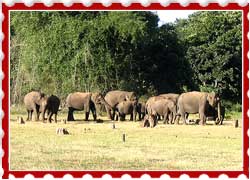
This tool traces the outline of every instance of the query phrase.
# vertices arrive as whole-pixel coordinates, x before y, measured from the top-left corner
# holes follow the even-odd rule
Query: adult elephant
[[[114,120],[115,113],[116,107],[119,103],[125,100],[135,101],[137,104],[137,97],[135,93],[134,92],[124,91],[117,90],[113,91],[110,91],[106,94],[104,98],[100,95],[99,97],[98,95],[98,101],[104,104],[108,117],[112,120]],[[133,119],[136,119],[136,107],[134,107],[133,110]]]
[[[42,114],[43,122],[45,119],[45,113],[47,110],[48,118],[48,122],[52,123],[51,122],[51,118],[54,114],[55,116],[55,123],[57,123],[57,114],[59,110],[60,103],[60,99],[56,96],[55,95],[51,95],[50,97],[44,99],[42,103],[42,107],[41,105],[40,110]]]
[[[128,115],[130,115],[130,120],[133,120],[133,117],[134,109],[138,107],[135,106],[137,106],[137,102],[135,101],[125,100],[119,103],[118,104],[116,107],[117,114],[116,116],[116,120],[118,120],[118,115],[120,119],[121,120],[125,120],[125,116]],[[134,120],[135,122],[135,119]]]
[[[79,92],[75,92],[69,94],[66,99],[66,104],[68,108],[68,115],[67,120],[70,121],[74,121],[74,118],[73,113],[76,109],[76,111],[80,111],[85,110],[85,120],[88,121],[89,116],[89,112],[91,111],[93,115],[94,121],[96,120],[96,110],[94,105],[95,104],[91,102],[91,99],[92,93]]]
[[[44,110],[46,105],[45,103],[44,103],[46,99],[45,94],[40,92],[41,91],[32,91],[28,93],[24,96],[24,104],[26,108],[28,115],[27,120],[32,120],[32,114],[34,111],[35,115],[35,120],[38,121],[39,119],[40,113],[42,108]],[[43,111],[42,110],[43,116],[44,118],[44,111]]]
[[[152,113],[149,113],[155,116],[159,115],[164,117],[164,125],[167,121],[168,124],[171,123],[175,120],[176,112],[176,106],[174,102],[170,99],[166,99],[164,98],[153,102],[150,107],[150,111],[148,111]]]
[[[178,114],[180,114],[184,124],[187,124],[186,120],[187,118],[186,114],[194,114],[199,113],[200,123],[201,124],[205,125],[206,121],[206,111],[210,104],[211,107],[215,107],[219,101],[220,100],[217,94],[213,92],[209,93],[205,92],[200,92],[195,91],[191,92],[183,93],[179,96],[177,104],[178,108]]]
[[[166,93],[168,94],[161,94],[158,96],[162,97],[172,100],[176,105],[178,100],[178,99],[180,95],[181,94],[170,93]]]

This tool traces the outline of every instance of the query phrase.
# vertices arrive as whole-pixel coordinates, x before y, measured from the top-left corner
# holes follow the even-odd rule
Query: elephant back
[[[45,95],[42,93],[38,91],[32,91],[28,93],[24,96],[24,103],[27,109],[33,109],[31,108],[35,105],[40,105],[40,104],[41,97],[42,99]]]
[[[71,107],[76,109],[78,110],[82,110],[85,108],[83,107],[89,106],[91,99],[91,95],[92,95],[91,93],[79,92],[74,92],[76,93],[71,93],[67,96],[66,101],[66,103],[67,107]]]
[[[147,101],[145,105],[145,108],[148,113],[151,111],[151,105],[156,101],[162,99],[166,99],[164,97],[160,96],[153,96],[151,97],[147,100]]]
[[[111,106],[114,107],[119,103],[125,100],[129,100],[134,101],[132,100],[137,100],[136,94],[134,92],[130,92],[126,91],[114,90],[116,91],[110,91],[106,94],[104,98],[107,103]]]
[[[178,99],[180,95],[178,94],[170,93],[166,93],[168,94],[161,94],[158,96],[164,97],[171,100],[176,104],[177,104]]]
[[[189,113],[198,113],[200,108],[206,106],[207,102],[208,93],[207,92],[203,92],[194,91],[190,92],[183,93],[179,96],[177,104],[178,110],[180,109],[181,111]]]
[[[153,101],[150,107],[150,111],[148,112],[155,112],[160,115],[164,115],[165,113],[171,109],[171,111],[174,107],[174,102],[172,100],[163,98],[161,99],[159,99],[155,101]]]

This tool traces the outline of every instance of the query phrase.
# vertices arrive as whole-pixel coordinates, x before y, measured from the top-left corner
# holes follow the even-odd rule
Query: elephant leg
[[[149,119],[149,127],[152,128],[153,128],[154,122],[154,121],[151,116]]]
[[[174,111],[173,116],[172,124],[175,124],[175,122],[177,118],[177,115]]]
[[[111,120],[114,120],[115,116],[115,110],[112,110],[111,116]]]
[[[74,109],[71,107],[69,107],[68,110],[68,114],[67,121],[74,121],[74,118],[73,113]]]
[[[179,119],[180,121],[181,115],[179,113],[177,116],[176,114],[175,123],[175,124],[179,124]]]
[[[109,109],[106,105],[105,108],[108,116],[108,118],[112,120],[111,113],[111,109]]]
[[[120,114],[120,119],[121,121],[125,121],[125,114]]]
[[[96,110],[95,106],[90,106],[90,109],[92,113],[94,121],[96,121],[97,116],[96,111]]]
[[[46,121],[45,120],[46,108],[42,113],[42,121]],[[50,113],[50,111],[47,112]],[[48,116],[47,115],[47,117],[48,117]]]
[[[50,124],[52,119],[51,118],[53,114],[50,110],[48,118],[48,121]]]
[[[163,123],[166,124],[166,123],[169,124],[168,118],[168,114],[165,114],[163,119]]]
[[[206,123],[206,117],[204,113],[205,112],[200,112],[200,125],[205,125]]]
[[[55,123],[57,123],[57,113],[55,113]]]
[[[143,118],[144,120],[145,114],[146,113],[142,113],[141,121]]]
[[[137,111],[136,106],[134,106],[132,116],[132,120],[135,121],[136,121]]]
[[[131,113],[130,116],[130,121],[134,121],[133,120],[135,121],[135,119],[133,119],[133,113]]]
[[[164,115],[163,120],[163,124],[166,124],[167,122],[167,117],[168,116]]]
[[[35,110],[36,108],[36,117],[37,115],[36,119],[38,122],[40,119],[39,120],[40,116],[40,106],[38,105],[37,104]]]
[[[89,112],[86,112],[85,115],[85,121],[88,121],[89,116]]]
[[[30,114],[30,112],[31,111],[27,110],[28,116],[27,115],[27,120],[25,121],[29,121],[29,120],[30,116],[29,118]]]
[[[29,120],[32,121],[32,118],[33,110],[30,110]]]
[[[185,113],[185,119],[188,120],[189,114],[190,113]]]
[[[146,127],[147,123],[147,119],[144,119],[143,122],[142,126],[145,127]]]
[[[121,115],[119,111],[115,111],[115,115],[114,120],[116,121],[120,121],[122,119],[120,117]]]
[[[141,115],[142,115],[139,111],[138,116],[140,122],[141,120]]]
[[[34,116],[32,120],[36,121],[40,120],[39,119],[38,111],[36,107],[33,108]]]
[[[183,113],[185,112],[181,113],[181,118],[183,122],[183,124],[187,125],[185,113]]]
[[[225,118],[224,114],[222,115],[221,116],[220,125],[224,124],[223,123],[224,118]],[[224,111],[223,113],[225,113]]]
[[[146,117],[145,119],[144,117],[143,123],[143,127],[149,127],[150,126],[148,117]]]
[[[173,113],[171,111],[168,115],[168,118],[169,124],[172,124],[173,118]]]

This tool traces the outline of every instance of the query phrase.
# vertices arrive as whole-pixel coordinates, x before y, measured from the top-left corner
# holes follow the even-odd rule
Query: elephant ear
[[[124,100],[129,101],[130,101],[130,99],[128,95],[126,95]]]
[[[217,96],[215,92],[210,92],[212,93],[208,93],[208,98],[207,96],[209,104],[213,107],[215,106],[218,101],[217,100]]]
[[[44,98],[45,97],[45,93],[40,93],[40,98]]]

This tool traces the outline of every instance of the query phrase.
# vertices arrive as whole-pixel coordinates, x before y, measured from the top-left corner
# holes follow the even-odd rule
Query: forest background
[[[24,95],[31,90],[40,90],[48,94],[55,94],[64,100],[69,93],[76,91],[107,92],[115,89],[134,91],[144,98],[161,93],[166,93],[170,92],[179,93],[195,90],[202,91],[214,91],[219,93],[227,107],[237,111],[241,111],[242,95],[242,15],[240,11],[201,11],[193,13],[186,19],[178,19],[173,23],[167,23],[158,27],[159,18],[154,12],[146,11],[115,12],[99,11],[86,12],[82,11],[60,11],[46,12],[28,11],[24,12],[12,10],[10,18],[11,22],[10,31],[10,92],[11,104],[18,104],[22,103]]]

